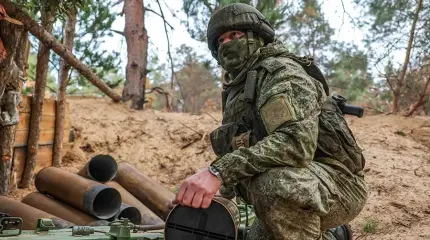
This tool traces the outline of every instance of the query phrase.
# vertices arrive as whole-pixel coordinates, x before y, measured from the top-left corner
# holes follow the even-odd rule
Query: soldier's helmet
[[[241,3],[233,3],[235,4],[230,4],[216,11],[212,16],[208,24],[207,35],[208,46],[214,58],[218,60],[218,45],[217,40],[219,36],[228,31],[236,30],[246,32],[250,30],[264,39],[266,44],[274,41],[275,35],[275,31],[267,19],[257,9],[250,5]]]

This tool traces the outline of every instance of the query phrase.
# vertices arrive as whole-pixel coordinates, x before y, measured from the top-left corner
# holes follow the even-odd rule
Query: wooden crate
[[[24,170],[25,162],[27,151],[27,144],[29,129],[31,109],[31,96],[24,96],[19,106],[19,123],[16,128],[12,172],[10,189],[16,189],[17,185],[21,180],[22,174]],[[52,152],[54,141],[56,110],[55,112],[56,105],[56,101],[52,99],[45,99],[42,114],[40,125],[39,146],[38,153],[36,157],[36,161],[35,174],[43,168],[52,166]],[[69,110],[69,106],[67,103],[66,107],[65,124],[63,144],[63,154],[72,147],[69,142],[70,132],[71,128]]]

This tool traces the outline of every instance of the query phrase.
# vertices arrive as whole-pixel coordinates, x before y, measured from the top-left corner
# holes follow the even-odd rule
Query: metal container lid
[[[216,240],[220,239],[227,240],[233,240],[237,239],[237,235],[239,220],[239,211],[235,203],[226,199],[216,197],[212,202],[209,208],[205,209],[199,208],[199,209],[178,205],[172,210],[166,220],[165,233],[165,240]]]

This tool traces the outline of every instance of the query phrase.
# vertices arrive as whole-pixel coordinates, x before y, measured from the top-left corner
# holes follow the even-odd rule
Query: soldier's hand
[[[220,189],[221,185],[221,181],[217,177],[210,173],[207,168],[189,177],[184,181],[179,190],[173,203],[187,206],[197,208],[208,208],[215,194]]]

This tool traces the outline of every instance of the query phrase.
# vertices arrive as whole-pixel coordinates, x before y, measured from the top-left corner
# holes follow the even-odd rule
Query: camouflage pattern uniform
[[[367,196],[367,192],[362,169],[353,171],[337,160],[327,157],[316,160],[315,155],[319,133],[319,115],[327,98],[321,83],[309,76],[301,65],[289,58],[281,55],[288,50],[279,42],[275,41],[264,46],[259,46],[247,59],[246,64],[240,67],[241,70],[232,75],[227,73],[224,87],[230,90],[225,102],[223,113],[223,125],[243,121],[243,115],[246,108],[244,91],[248,71],[256,70],[256,95],[254,104],[257,114],[261,119],[268,135],[254,144],[235,145],[231,151],[218,157],[211,165],[220,172],[223,184],[221,193],[228,198],[238,195],[254,207],[258,219],[253,225],[247,239],[335,239],[328,229],[337,227],[350,221],[356,217],[364,206]],[[245,37],[230,43],[236,49],[244,49],[243,44],[248,44],[249,38]],[[218,59],[223,64],[222,53]],[[216,129],[212,135],[217,135]]]

